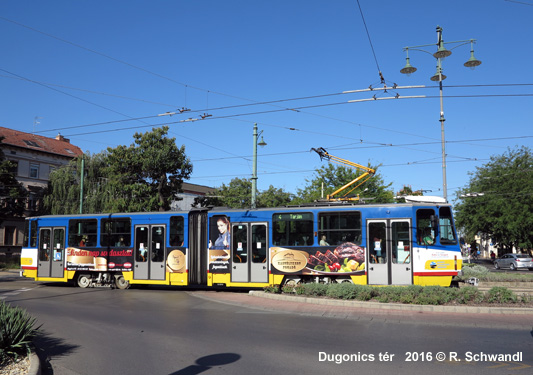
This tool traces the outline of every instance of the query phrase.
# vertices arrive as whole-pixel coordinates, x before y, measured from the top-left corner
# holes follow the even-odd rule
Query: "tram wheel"
[[[121,290],[128,289],[130,285],[128,281],[124,278],[125,277],[121,275],[115,278],[115,284],[118,289],[123,289]]]
[[[91,284],[91,280],[90,275],[86,274],[81,274],[78,278],[77,282],[78,286],[82,288],[86,288]]]

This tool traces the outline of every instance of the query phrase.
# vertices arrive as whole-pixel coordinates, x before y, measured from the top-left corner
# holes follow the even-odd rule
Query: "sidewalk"
[[[20,277],[20,274],[21,270],[19,269],[3,269],[5,270],[0,270],[0,278],[5,277]]]
[[[524,320],[533,317],[533,308],[516,308],[469,306],[433,306],[369,302],[337,300],[322,298],[315,298],[266,293],[259,291],[251,291],[247,293],[204,291],[190,292],[198,297],[219,302],[268,311],[303,315],[329,317],[365,321],[392,322],[414,324],[428,324],[510,329],[524,329]]]

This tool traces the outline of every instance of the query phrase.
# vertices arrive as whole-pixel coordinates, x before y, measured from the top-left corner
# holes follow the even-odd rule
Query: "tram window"
[[[37,221],[31,221],[30,228],[30,247],[36,247],[37,245]]]
[[[171,216],[170,219],[170,226],[169,230],[170,240],[170,246],[184,246],[184,218],[181,216]]]
[[[369,263],[387,263],[387,257],[388,253],[387,249],[388,245],[387,236],[387,228],[385,222],[372,222],[368,224],[368,243]]]
[[[97,242],[97,219],[88,219],[78,220],[74,219],[69,221],[69,246],[76,247],[85,247],[96,246]]]
[[[247,233],[248,225],[232,225],[232,245],[233,259],[232,257],[234,263],[247,263],[248,259],[248,245],[247,241],[248,237]]]
[[[53,261],[62,261],[63,256],[64,244],[64,238],[65,234],[63,228],[55,228],[53,231],[53,240],[52,244],[53,248]]]
[[[28,246],[29,237],[30,233],[29,223],[31,223],[27,220],[25,221],[24,230],[24,243],[23,241],[24,246]]]
[[[450,244],[456,244],[457,240],[455,234],[453,224],[451,209],[450,207],[441,207],[439,210],[440,239],[441,244],[445,245]]]
[[[118,218],[114,219],[101,219],[101,235],[100,240],[101,246],[123,247],[127,247],[131,246],[131,220],[128,218]]]
[[[164,227],[160,226],[152,226],[151,243],[151,260],[157,262],[162,262],[164,258],[165,248],[165,232]]]
[[[51,243],[51,230],[49,229],[42,229],[40,235],[39,256],[39,260],[42,261],[49,261],[50,259],[51,249],[50,251]]]
[[[25,221],[24,236],[24,246],[36,247],[37,245],[37,221],[33,220],[31,221],[27,220]],[[28,243],[29,240],[29,245]]]
[[[419,209],[416,213],[416,220],[417,232],[416,236],[418,245],[433,245],[435,242],[437,228],[435,227],[433,222],[435,217],[435,213],[433,209]]]
[[[252,263],[262,263],[266,261],[267,251],[266,252],[267,246],[266,239],[267,235],[266,226],[264,225],[259,224],[255,225],[252,225]]]
[[[337,245],[348,242],[357,244],[361,244],[362,234],[361,213],[357,211],[352,212],[335,212],[319,213],[318,218],[319,240],[321,241],[325,241],[326,245],[322,242],[322,246],[333,245]]]
[[[393,263],[406,264],[411,263],[411,256],[409,226],[409,222],[405,221],[400,222],[393,222],[392,225],[392,239],[391,239]]]
[[[273,237],[274,245],[281,246],[309,246],[313,245],[313,213],[278,213],[273,215]]]
[[[148,262],[148,240],[149,234],[146,226],[139,226],[136,228],[135,241],[135,248],[137,249],[136,254],[136,262]]]

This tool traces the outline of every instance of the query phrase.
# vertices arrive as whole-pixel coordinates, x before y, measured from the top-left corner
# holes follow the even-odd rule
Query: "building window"
[[[4,241],[3,245],[7,246],[11,246],[16,245],[16,230],[17,228],[13,226],[5,226],[4,231]]]
[[[37,164],[30,164],[30,178],[39,178],[39,165]]]

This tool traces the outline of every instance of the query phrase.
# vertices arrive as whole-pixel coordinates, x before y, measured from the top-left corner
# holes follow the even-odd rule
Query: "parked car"
[[[505,268],[509,268],[512,270],[516,270],[520,268],[527,268],[533,272],[533,259],[531,256],[524,254],[505,254],[499,258],[494,261],[494,266],[496,269]]]

